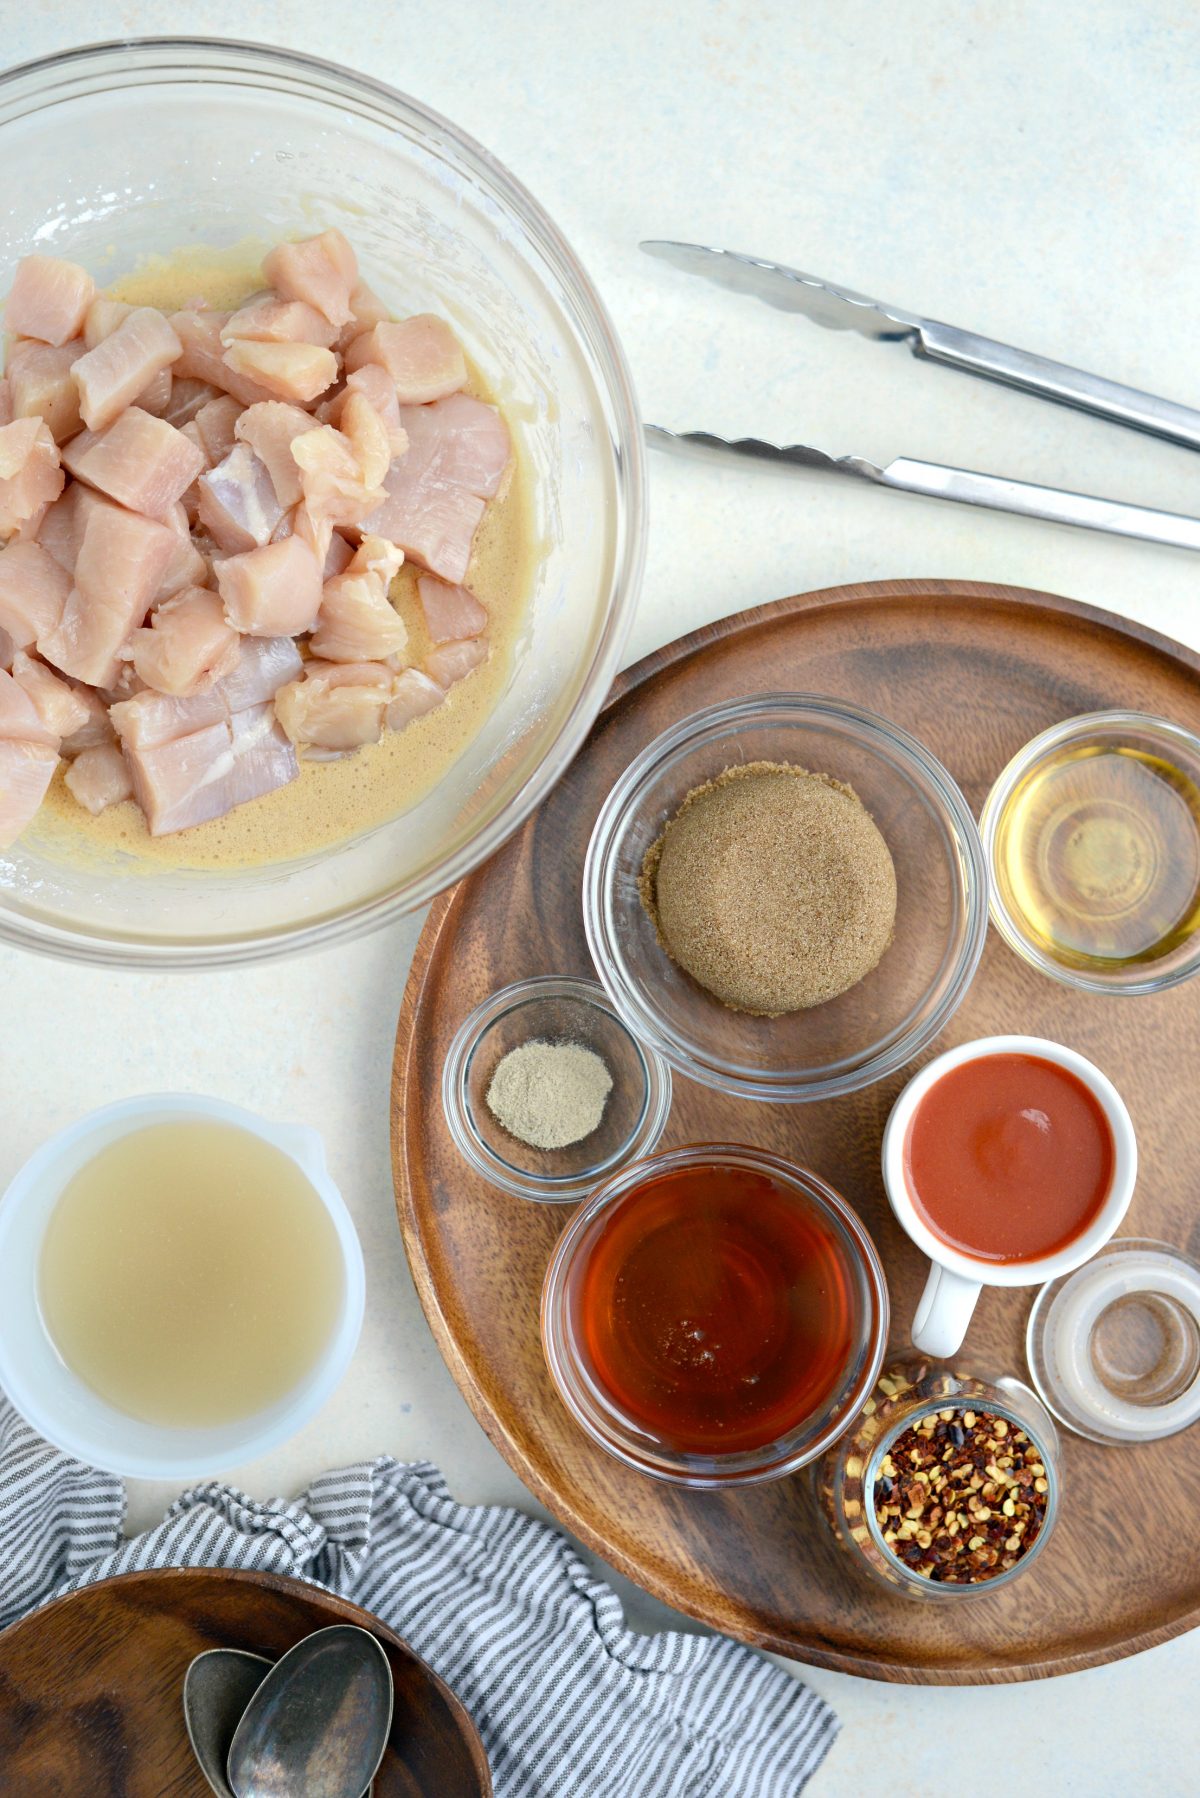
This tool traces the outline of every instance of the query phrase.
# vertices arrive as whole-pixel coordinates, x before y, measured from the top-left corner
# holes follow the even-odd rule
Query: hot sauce
[[[699,1455],[750,1450],[777,1441],[819,1410],[839,1388],[854,1350],[854,1276],[832,1227],[768,1176],[735,1167],[703,1166],[671,1170],[632,1189],[614,1207],[582,1267],[571,1300],[582,1352],[596,1384],[624,1414],[675,1450]]]
[[[1039,1259],[1065,1248],[1085,1231],[1103,1207],[1111,1185],[1115,1155],[1111,1130],[1100,1103],[1074,1072],[1028,1053],[998,1053],[962,1063],[935,1082],[916,1107],[905,1146],[905,1173],[915,1209],[932,1232],[961,1253],[992,1262],[1017,1263]]]

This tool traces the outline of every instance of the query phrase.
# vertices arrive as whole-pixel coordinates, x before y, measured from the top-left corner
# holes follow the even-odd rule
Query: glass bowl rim
[[[882,1261],[869,1231],[849,1201],[812,1170],[765,1149],[739,1142],[692,1142],[628,1164],[598,1187],[568,1222],[554,1247],[544,1278],[540,1306],[540,1329],[545,1361],[557,1395],[574,1422],[594,1444],[625,1465],[666,1484],[684,1488],[713,1490],[766,1483],[786,1476],[815,1461],[855,1424],[876,1384],[887,1349],[890,1315],[890,1296]],[[866,1335],[867,1357],[851,1387],[842,1415],[827,1422],[815,1435],[797,1444],[795,1431],[760,1448],[723,1456],[682,1456],[668,1450],[634,1446],[604,1430],[568,1375],[576,1361],[563,1326],[565,1282],[575,1251],[592,1220],[653,1173],[699,1164],[742,1165],[777,1176],[829,1213],[861,1257],[871,1309]]]
[[[653,1048],[638,1039],[597,981],[583,977],[552,974],[530,977],[497,989],[472,1010],[457,1029],[443,1062],[441,1084],[443,1112],[456,1149],[473,1168],[499,1189],[538,1204],[575,1204],[630,1163],[652,1155],[666,1127],[672,1104],[671,1068]],[[636,1128],[606,1161],[582,1175],[539,1175],[498,1157],[477,1130],[466,1093],[474,1054],[485,1033],[501,1018],[535,1001],[568,999],[593,1006],[613,1022],[631,1044],[643,1076],[643,1099]]]
[[[1169,990],[1200,972],[1200,930],[1194,935],[1192,952],[1170,971],[1135,981],[1117,983],[1103,975],[1065,966],[1037,947],[1006,904],[994,873],[1000,821],[1018,785],[1042,757],[1065,743],[1134,728],[1148,737],[1185,745],[1200,764],[1200,736],[1173,720],[1127,708],[1113,708],[1073,715],[1054,724],[1029,739],[1010,759],[991,786],[980,815],[980,828],[989,874],[989,910],[992,923],[1008,947],[1035,970],[1074,990],[1126,997],[1140,996]]]
[[[1018,1414],[1013,1403],[1000,1399],[930,1397],[914,1405],[900,1420],[879,1434],[865,1463],[862,1477],[864,1518],[873,1546],[882,1554],[890,1571],[902,1577],[906,1586],[919,1594],[954,1600],[980,1598],[1004,1587],[1024,1572],[1038,1558],[1058,1519],[1062,1482],[1058,1467],[1058,1453],[1052,1444],[1049,1450],[1038,1427]],[[872,1494],[882,1459],[903,1431],[930,1414],[949,1408],[980,1411],[999,1416],[1026,1433],[1039,1451],[1048,1483],[1045,1519],[1032,1548],[1009,1569],[983,1582],[961,1583],[936,1582],[916,1576],[884,1540],[876,1518]],[[1031,1388],[1031,1397],[1041,1402]]]
[[[164,76],[219,83],[248,61],[306,104],[360,102],[413,127],[421,137],[442,138],[470,176],[532,243],[570,302],[563,315],[612,416],[613,513],[617,523],[612,580],[598,620],[591,664],[537,764],[488,821],[441,861],[346,908],[329,910],[298,924],[229,932],[219,937],[139,940],[117,930],[61,923],[9,909],[0,890],[0,943],[94,966],[155,970],[230,967],[271,960],[312,948],[354,940],[422,906],[481,866],[532,815],[573,760],[606,699],[619,665],[639,597],[646,550],[646,472],[639,408],[628,363],[604,301],[561,231],[521,181],[476,139],[434,109],[373,76],[305,52],[250,40],[194,34],[149,34],[76,46],[0,70],[0,142],[6,125],[48,110],[66,98],[94,98],[132,83],[141,65]],[[64,94],[69,76],[81,78],[94,71],[94,86]],[[8,102],[28,89],[30,104],[13,112]]]
[[[852,702],[808,691],[758,692],[702,708],[664,730],[633,758],[606,796],[589,839],[583,878],[583,916],[589,951],[606,991],[635,1034],[650,1042],[677,1071],[703,1085],[734,1096],[770,1102],[804,1102],[840,1097],[873,1084],[910,1063],[942,1030],[964,998],[981,960],[987,932],[989,875],[978,827],[961,789],[938,759],[905,728]],[[957,845],[964,889],[964,928],[952,978],[937,1007],[923,1023],[853,1066],[813,1079],[798,1079],[794,1069],[776,1078],[757,1068],[718,1063],[694,1043],[678,1042],[662,1028],[637,989],[621,977],[607,914],[616,840],[666,762],[772,712],[784,713],[780,723],[820,720],[858,725],[872,748],[884,742],[924,792],[933,795]]]

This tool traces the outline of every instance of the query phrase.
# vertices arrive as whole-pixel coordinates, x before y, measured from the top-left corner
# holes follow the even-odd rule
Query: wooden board
[[[396,1635],[361,1608],[300,1582],[262,1573],[177,1569],[123,1574],[55,1600],[0,1634],[0,1791],[52,1798],[211,1798],[211,1790],[195,1761],[184,1725],[181,1686],[192,1657],[212,1647],[236,1647],[275,1659],[310,1632],[342,1621],[371,1630],[387,1652],[394,1679],[395,1709],[389,1746],[374,1784],[375,1798],[488,1798],[492,1788],[484,1750],[472,1723],[452,1693]]]
[[[1180,1633],[1200,1621],[1200,1428],[1160,1444],[1114,1450],[1067,1438],[1064,1509],[1056,1536],[1028,1582],[953,1608],[889,1595],[844,1560],[813,1511],[807,1474],[739,1492],[699,1494],[655,1484],[595,1449],[569,1420],[546,1375],[538,1335],[538,1298],[549,1253],[570,1211],[525,1203],[492,1189],[457,1157],[443,1121],[439,1084],[444,1051],[464,1014],[496,987],[543,971],[591,972],[579,911],[583,856],[598,808],[620,770],[663,728],[707,704],[764,690],[807,690],[857,701],[908,728],[950,767],[977,814],[996,774],[1030,736],[1065,716],[1122,704],[1200,728],[1200,658],[1154,633],[1062,598],[978,584],[907,580],[812,593],[732,617],[661,650],[624,675],[574,765],[523,830],[481,870],[435,904],[418,947],[400,1019],[393,1085],[393,1155],[398,1211],[418,1291],[442,1353],[485,1430],[523,1480],[569,1528],[629,1577],[675,1606],[736,1637],[821,1665],[882,1679],[970,1683],[1044,1677],[1112,1660]],[[1066,1041],[1097,1061],[1124,1091],[1138,1132],[1142,1167],[1125,1233],[1164,1238],[1200,1254],[1200,1111],[1195,1096],[1200,979],[1157,997],[1080,996],[1028,969],[992,932],[972,991],[926,1059],[951,1044],[1012,1029]],[[679,1077],[664,1148],[699,1139],[743,1139],[809,1165],[854,1203],[877,1241],[893,1295],[893,1343],[904,1344],[926,1265],[892,1218],[881,1184],[878,1147],[889,1107],[913,1067],[847,1099],[783,1107],[724,1098]],[[958,1365],[971,1370],[1024,1371],[1023,1334],[1033,1292],[985,1290]]]

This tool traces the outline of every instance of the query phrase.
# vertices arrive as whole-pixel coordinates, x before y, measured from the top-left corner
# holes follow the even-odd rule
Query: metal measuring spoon
[[[390,1665],[381,1646],[370,1633],[352,1625],[335,1625],[312,1634],[293,1647],[267,1673],[249,1701],[229,1748],[226,1779],[233,1798],[291,1798],[300,1791],[308,1798],[359,1798],[374,1776],[385,1752],[392,1719],[393,1687]]]
[[[201,1653],[189,1664],[183,1684],[183,1709],[189,1740],[202,1771],[217,1798],[235,1798],[226,1777],[229,1748],[247,1706],[273,1665],[267,1658],[236,1649],[220,1648]]]

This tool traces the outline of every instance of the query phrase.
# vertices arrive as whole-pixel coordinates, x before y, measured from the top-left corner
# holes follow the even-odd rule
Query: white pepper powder
[[[599,1126],[613,1081],[605,1061],[594,1051],[578,1043],[534,1039],[505,1054],[496,1067],[486,1094],[489,1108],[503,1128],[526,1145],[544,1150],[566,1148],[584,1139]]]

